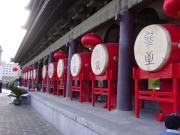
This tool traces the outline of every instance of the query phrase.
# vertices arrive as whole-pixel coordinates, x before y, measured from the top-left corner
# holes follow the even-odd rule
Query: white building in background
[[[16,63],[8,63],[8,64],[5,62],[1,60],[1,56],[3,51],[1,45],[0,46],[0,80],[2,80],[2,83],[6,84],[11,78],[18,78],[19,75],[20,77],[20,70],[19,70],[15,72],[13,70],[14,67],[18,67],[18,64]]]
[[[8,64],[3,64],[2,67],[2,81],[5,85],[11,78],[18,78],[19,74],[19,71],[13,71],[14,66],[15,67],[18,67],[18,64],[16,63],[10,63]]]

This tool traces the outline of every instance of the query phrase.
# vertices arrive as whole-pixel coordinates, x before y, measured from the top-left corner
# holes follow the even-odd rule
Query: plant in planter
[[[27,90],[26,90],[22,88],[15,87],[11,87],[10,89],[15,96],[14,103],[16,105],[20,105],[21,103],[21,95],[25,94],[26,92],[27,94]]]

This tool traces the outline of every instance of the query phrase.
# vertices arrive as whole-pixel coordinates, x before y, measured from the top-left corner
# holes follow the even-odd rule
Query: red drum
[[[47,75],[47,67],[48,66],[44,65],[42,71],[42,78],[45,79]]]
[[[28,80],[28,70],[26,73],[26,80]]]
[[[175,63],[180,62],[180,26],[176,25],[169,24],[165,24],[163,25],[151,25],[144,28],[141,31],[137,37],[135,42],[134,51],[135,59],[137,63],[140,68],[146,71],[153,72],[158,71],[163,68],[163,67],[169,63]]]
[[[33,69],[31,69],[30,72],[30,79],[33,79]]]
[[[91,58],[91,66],[92,70],[95,75],[102,75],[106,70],[110,70],[117,71],[118,65],[118,59],[119,49],[119,45],[116,43],[110,43],[106,44],[100,44],[96,45],[94,49],[93,50]]]
[[[57,64],[53,63],[50,63],[48,66],[48,76],[51,80],[54,76],[56,71]]]
[[[31,71],[29,69],[28,74],[28,81],[31,77]]]
[[[24,72],[24,80],[27,80],[26,75],[27,72]]]
[[[59,59],[57,66],[57,75],[60,79],[64,74],[66,74],[68,63],[68,59],[66,58],[62,59]]]
[[[35,80],[37,76],[37,69],[33,69],[33,79]]]
[[[25,71],[23,76],[24,80],[26,80],[26,73]]]
[[[71,75],[74,77],[78,76],[81,72],[82,73],[89,74],[91,71],[90,63],[91,57],[91,52],[85,52],[81,53],[77,54],[77,53],[73,55],[71,60],[70,67]]]

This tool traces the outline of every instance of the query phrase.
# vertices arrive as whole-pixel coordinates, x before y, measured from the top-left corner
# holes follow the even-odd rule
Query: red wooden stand
[[[168,64],[166,67],[161,70],[162,71],[151,73],[153,72],[148,72],[144,71],[139,68],[134,68],[133,75],[134,73],[135,85],[135,114],[134,112],[135,117],[139,118],[140,108],[140,102],[147,101],[155,101],[160,103],[160,105],[162,112],[161,112],[156,115],[156,119],[159,121],[163,121],[167,115],[171,114],[172,113],[179,113],[180,111],[180,92],[178,84],[180,79],[180,64]],[[141,80],[156,79],[154,78],[159,78],[160,80],[161,85],[160,86],[160,90],[146,90],[140,87],[142,86],[141,81]]]
[[[52,95],[57,95],[57,87],[56,80],[56,76],[53,76],[53,78],[49,78],[48,76],[49,87],[50,93],[54,94]]]
[[[88,80],[89,76],[88,78],[87,73],[85,75],[82,71],[78,76],[75,77],[71,76],[71,90],[70,97],[71,95],[71,100],[73,100],[74,94],[74,92],[76,92],[80,93],[80,96],[79,101],[82,102],[84,101],[89,102],[90,89],[89,82],[89,78]],[[74,80],[75,81],[79,81],[79,86],[77,86],[73,85]]]
[[[60,78],[58,78],[57,83],[57,95],[64,95],[62,96],[66,97],[66,75],[64,75]]]
[[[58,78],[60,77],[57,77],[57,95],[64,95],[62,96],[66,97],[66,85],[67,75],[67,71],[64,71],[64,75],[63,73],[62,77]]]
[[[47,84],[48,75],[47,74],[47,64],[46,66],[46,75],[44,79],[42,76],[42,92],[46,92]],[[42,73],[42,69],[43,69],[42,67],[41,71]]]
[[[33,87],[33,75],[32,77],[33,73],[32,75],[33,71],[33,67],[31,65],[29,68],[29,72],[30,74],[28,80],[29,80],[29,84],[30,92]]]
[[[47,84],[47,77],[43,79],[42,80],[42,92],[46,92]]]
[[[36,90],[37,78],[33,79],[32,80],[32,85],[33,83],[31,91],[35,91]]]
[[[32,85],[33,83],[31,91],[35,91],[36,86],[38,79],[37,78],[37,74],[35,78],[34,77],[34,71],[33,69],[32,80],[31,78],[32,82]],[[36,71],[37,73],[37,70]]]
[[[58,63],[57,65],[57,70],[59,70],[58,68],[62,68],[61,69],[58,77],[58,71],[57,72],[57,95],[64,95],[62,96],[66,97],[66,86],[67,76],[67,72],[68,58],[64,58],[60,60],[62,61],[61,62],[65,65],[61,67],[58,67]],[[59,61],[58,62],[59,64]]]
[[[30,74],[30,77],[28,79],[29,84],[28,84],[30,89],[32,89],[32,79]],[[31,71],[30,70],[30,72],[31,72]]]
[[[92,88],[92,104],[94,107],[95,103],[97,94],[98,95],[106,95],[108,97],[107,100],[107,104],[104,106],[107,107],[110,112],[111,108],[115,108],[116,106],[116,101],[117,89],[116,84],[117,84],[116,82],[117,74],[115,75],[112,70],[106,70],[106,72],[102,75],[98,75],[100,76],[95,75],[92,73],[91,72]],[[100,80],[102,81],[105,80],[109,83],[108,84],[107,88],[104,88],[95,86],[95,81],[97,81]]]

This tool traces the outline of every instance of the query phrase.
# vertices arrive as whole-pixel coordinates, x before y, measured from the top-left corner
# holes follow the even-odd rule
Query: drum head
[[[31,71],[28,71],[28,79],[30,79],[31,75]]]
[[[52,78],[54,74],[54,64],[52,63],[51,62],[48,66],[48,74],[49,78]]]
[[[42,78],[45,79],[46,75],[46,65],[44,65],[42,71]]]
[[[91,58],[91,66],[92,70],[95,75],[100,75],[104,73],[107,67],[109,59],[108,51],[106,47],[102,44],[98,44],[98,46],[97,44],[93,50]]]
[[[34,69],[33,72],[33,79],[36,79],[36,69]]]
[[[79,54],[74,54],[72,57],[70,66],[70,70],[73,77],[74,75],[74,77],[78,75],[79,75],[81,68],[81,58]]]
[[[63,75],[64,71],[64,60],[63,59],[59,59],[57,67],[57,73],[58,77],[61,77]]]
[[[33,79],[33,70],[31,70],[30,73],[30,75],[31,73],[30,78]]]
[[[135,58],[137,63],[140,68],[146,71],[157,71],[163,67],[167,62],[170,56],[171,50],[171,41],[170,36],[168,32],[163,26],[159,25],[151,25],[142,29],[138,36],[137,37],[135,42],[134,51]]]

